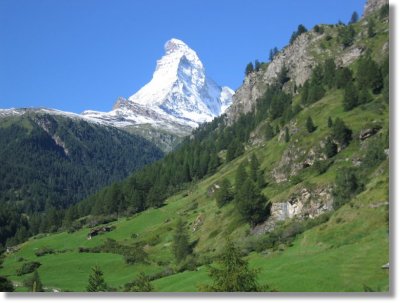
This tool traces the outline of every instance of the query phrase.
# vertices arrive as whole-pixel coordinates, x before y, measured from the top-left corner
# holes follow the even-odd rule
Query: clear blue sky
[[[150,80],[157,61],[163,54],[163,44],[172,37],[181,39],[195,50],[206,67],[208,75],[221,85],[228,85],[235,90],[242,84],[245,65],[252,60],[266,61],[270,49],[276,46],[280,48],[286,45],[292,33],[301,22],[308,28],[320,23],[336,23],[339,19],[346,23],[354,10],[361,16],[365,0],[239,0],[182,0],[176,1],[146,0],[0,0],[0,108],[21,107],[50,107],[79,113],[86,109],[109,111],[118,96],[129,97]]]

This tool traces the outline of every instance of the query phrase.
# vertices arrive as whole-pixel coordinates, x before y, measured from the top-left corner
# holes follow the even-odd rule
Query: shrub
[[[35,270],[41,266],[41,263],[39,262],[25,262],[18,270],[17,268],[16,274],[19,276],[34,272]]]
[[[40,248],[35,252],[35,254],[37,257],[43,256],[47,254],[54,254],[55,252],[52,248],[44,247]]]

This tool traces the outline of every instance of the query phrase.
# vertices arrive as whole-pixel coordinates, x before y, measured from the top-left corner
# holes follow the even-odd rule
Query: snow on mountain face
[[[233,90],[227,87],[220,87],[211,79],[207,77],[202,63],[194,50],[180,40],[176,39],[171,39],[165,43],[165,54],[161,59],[157,61],[157,65],[151,81],[128,99],[128,102],[119,102],[114,106],[114,110],[126,109],[128,104],[130,103],[150,109],[162,116],[167,116],[173,121],[194,127],[203,122],[210,121],[215,117],[221,115],[232,102]]]

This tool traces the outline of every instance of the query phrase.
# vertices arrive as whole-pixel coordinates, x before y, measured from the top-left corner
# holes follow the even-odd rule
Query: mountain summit
[[[119,126],[149,124],[156,128],[177,130],[187,133],[201,123],[209,121],[223,113],[232,103],[233,90],[227,87],[221,87],[206,75],[205,69],[196,52],[181,40],[173,38],[164,44],[165,53],[163,57],[157,61],[156,68],[151,81],[127,99],[123,98],[118,99],[111,112],[105,113],[86,111],[82,114],[86,117],[107,122]]]

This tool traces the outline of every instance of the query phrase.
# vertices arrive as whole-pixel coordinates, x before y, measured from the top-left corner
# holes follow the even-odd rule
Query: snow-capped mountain
[[[186,133],[200,124],[220,115],[229,107],[232,102],[233,90],[227,87],[221,87],[206,75],[205,69],[196,52],[182,41],[177,39],[171,39],[165,43],[165,55],[157,63],[156,69],[150,82],[129,98],[119,98],[110,112],[85,111],[81,114],[87,118],[119,126],[149,124],[156,128],[165,128],[175,131],[179,130]]]

